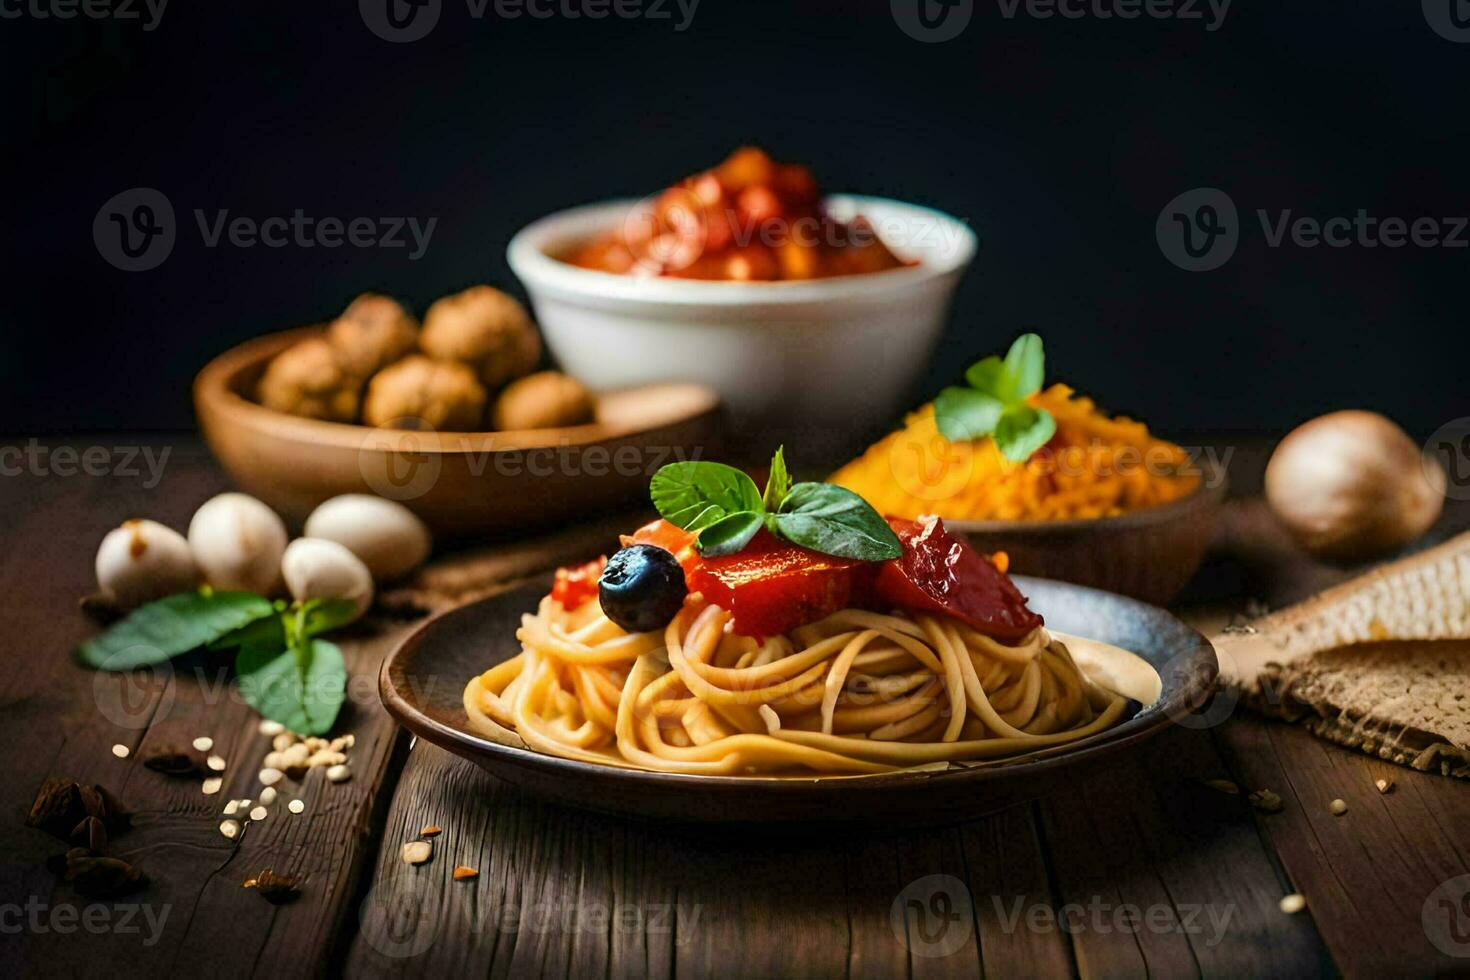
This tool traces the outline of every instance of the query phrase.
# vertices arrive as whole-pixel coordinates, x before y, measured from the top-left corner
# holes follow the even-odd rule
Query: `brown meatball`
[[[480,428],[487,399],[486,391],[470,368],[456,361],[438,360],[422,355],[412,355],[379,371],[369,383],[364,404],[364,420],[367,425],[455,432],[474,431]]]
[[[595,416],[595,402],[591,393],[578,381],[560,372],[544,371],[524,377],[508,385],[496,401],[492,410],[491,423],[495,430],[537,429],[577,425],[593,421]]]
[[[461,361],[473,367],[487,386],[495,388],[532,370],[541,356],[540,338],[525,308],[513,298],[498,290],[482,285],[442,298],[431,305],[425,316],[419,345],[430,356]]]
[[[400,303],[385,295],[366,293],[357,297],[328,329],[328,340],[336,350],[345,369],[364,379],[413,350],[418,340],[418,323]]]
[[[362,384],[360,377],[345,370],[332,346],[324,339],[318,337],[301,341],[277,355],[270,363],[258,386],[257,395],[261,404],[274,410],[305,417],[340,422],[356,421]]]

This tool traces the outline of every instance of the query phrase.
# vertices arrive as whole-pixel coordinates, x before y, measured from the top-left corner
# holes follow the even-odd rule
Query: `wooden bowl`
[[[1010,557],[1010,572],[1076,583],[1132,597],[1156,605],[1165,605],[1176,597],[1199,568],[1215,535],[1219,510],[1228,486],[1223,470],[1212,465],[1204,467],[1200,486],[1193,494],[1172,503],[1105,518],[1049,521],[945,521],[946,527],[964,534],[982,552],[1004,551]]]
[[[322,332],[316,326],[257,338],[221,355],[201,370],[194,384],[194,403],[204,437],[219,462],[239,485],[290,519],[302,520],[322,501],[343,493],[370,493],[401,501],[441,536],[500,534],[543,527],[645,499],[650,475],[666,462],[718,455],[720,404],[714,389],[693,384],[659,384],[599,394],[595,423],[555,429],[468,433],[419,432],[326,422],[284,414],[256,404],[250,397],[271,358],[292,344]]]
[[[1017,582],[1052,627],[1121,646],[1144,658],[1158,673],[1163,687],[1158,701],[1111,729],[1086,739],[1012,759],[873,775],[709,776],[668,773],[575,761],[534,751],[516,739],[496,740],[472,728],[463,706],[463,688],[471,678],[522,650],[514,635],[523,614],[532,610],[551,585],[551,576],[543,576],[513,590],[455,608],[423,623],[382,662],[378,690],[389,713],[416,735],[472,761],[498,777],[563,804],[627,816],[679,822],[752,823],[797,822],[858,824],[887,829],[944,824],[971,819],[1046,793],[1103,764],[1108,756],[1153,737],[1204,703],[1218,674],[1215,651],[1204,637],[1164,611],[1127,598],[1069,584],[1024,577]]]

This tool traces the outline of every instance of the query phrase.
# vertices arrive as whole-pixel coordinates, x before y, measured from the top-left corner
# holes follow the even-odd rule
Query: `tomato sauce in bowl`
[[[870,223],[860,215],[845,223],[827,214],[812,171],[802,165],[777,163],[762,150],[748,147],[739,149],[718,166],[680,181],[630,212],[619,227],[577,247],[565,259],[573,266],[617,274],[724,281],[807,280],[876,272],[918,264],[900,259],[886,246]]]

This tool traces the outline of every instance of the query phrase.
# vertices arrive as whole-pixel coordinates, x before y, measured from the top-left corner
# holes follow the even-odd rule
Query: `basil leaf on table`
[[[718,557],[737,553],[746,546],[763,525],[765,515],[754,511],[743,511],[728,516],[713,524],[706,527],[699,532],[698,547],[701,554],[707,557]]]
[[[318,638],[304,638],[290,649],[269,653],[263,648],[242,648],[235,661],[241,696],[264,717],[279,722],[295,733],[321,736],[330,730],[345,700],[347,675],[343,656],[338,646]]]
[[[283,615],[278,614],[260,619],[227,634],[208,644],[208,649],[216,651],[234,649],[253,649],[262,650],[270,654],[275,654],[285,649],[288,643]]]
[[[83,643],[76,654],[85,665],[101,670],[122,671],[162,663],[177,655],[206,646],[228,634],[276,612],[270,601],[252,593],[236,592],[189,592],[167,597],[140,607],[101,634]]]
[[[655,474],[650,485],[651,498],[660,515],[671,523],[686,530],[697,532],[733,514],[748,511],[763,511],[762,497],[753,480],[741,470],[724,464],[702,461],[689,461],[666,465]]]
[[[860,496],[845,488],[826,483],[799,483],[782,501],[779,512],[766,518],[773,532],[794,544],[834,556],[869,561],[894,559],[902,556],[901,543],[886,521]]]
[[[355,602],[343,599],[330,599],[320,598],[307,600],[303,605],[300,612],[303,633],[307,636],[315,636],[334,630],[351,622],[356,618],[357,607]]]

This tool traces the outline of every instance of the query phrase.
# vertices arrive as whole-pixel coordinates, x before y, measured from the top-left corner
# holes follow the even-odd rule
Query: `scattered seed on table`
[[[213,747],[213,738],[206,736],[201,736],[194,739],[192,744],[195,749],[202,752],[209,752]]]
[[[293,799],[288,804],[288,810],[294,814],[299,814],[303,812],[305,808],[305,802],[299,799]]]
[[[119,743],[112,746],[112,754],[119,759],[125,759],[130,755],[130,750],[128,746]]]
[[[218,755],[210,755],[207,760],[207,764],[210,769],[217,772],[223,772],[227,766],[226,760],[222,757]]]
[[[247,810],[251,805],[253,801],[248,798],[238,799],[237,804],[240,809]]]
[[[1387,794],[1393,789],[1395,784],[1392,780],[1380,778],[1376,780],[1375,785],[1380,794]]]
[[[204,779],[202,786],[202,792],[206,795],[214,795],[219,792],[223,783],[223,779],[216,777]]]
[[[439,835],[443,831],[437,825],[430,825],[422,828],[420,836],[427,838]]]
[[[1239,795],[1239,787],[1233,781],[1222,779],[1211,779],[1204,781],[1204,785],[1221,792],[1231,795]]]
[[[1252,806],[1263,812],[1270,813],[1280,812],[1283,808],[1283,803],[1279,795],[1268,789],[1261,789],[1251,793],[1248,799]]]
[[[326,778],[333,783],[339,783],[350,779],[351,775],[349,768],[341,763],[328,768],[326,774]]]
[[[265,768],[260,771],[258,775],[258,779],[261,784],[267,787],[272,786],[281,780],[283,774],[280,770],[273,768]]]
[[[464,866],[457,866],[453,871],[453,878],[457,881],[472,879],[477,877],[479,872],[475,869]]]
[[[270,806],[277,800],[277,790],[273,787],[266,787],[260,792],[259,802],[265,806]]]
[[[272,743],[272,749],[277,752],[284,752],[297,742],[295,736],[288,732],[283,731],[274,735]]]
[[[231,819],[222,822],[219,827],[221,834],[227,838],[232,839],[236,838],[240,831],[240,825],[238,821]]]
[[[1289,914],[1294,914],[1303,910],[1306,905],[1306,901],[1303,895],[1296,893],[1284,896],[1280,901],[1279,906],[1282,912]]]
[[[1335,799],[1330,802],[1329,808],[1332,814],[1339,816],[1345,814],[1348,810],[1348,806],[1344,800],[1340,799]]]
[[[252,821],[262,821],[267,817],[269,812],[267,808],[263,806],[257,806],[249,812],[249,819]]]
[[[239,811],[239,800],[229,800],[226,804],[222,812],[227,816],[233,816]]]
[[[282,734],[285,730],[284,725],[279,722],[268,719],[260,721],[258,727],[258,731],[262,736],[273,737]]]
[[[401,850],[401,857],[404,862],[413,865],[419,865],[428,861],[432,855],[432,844],[425,840],[415,840],[403,844]]]

